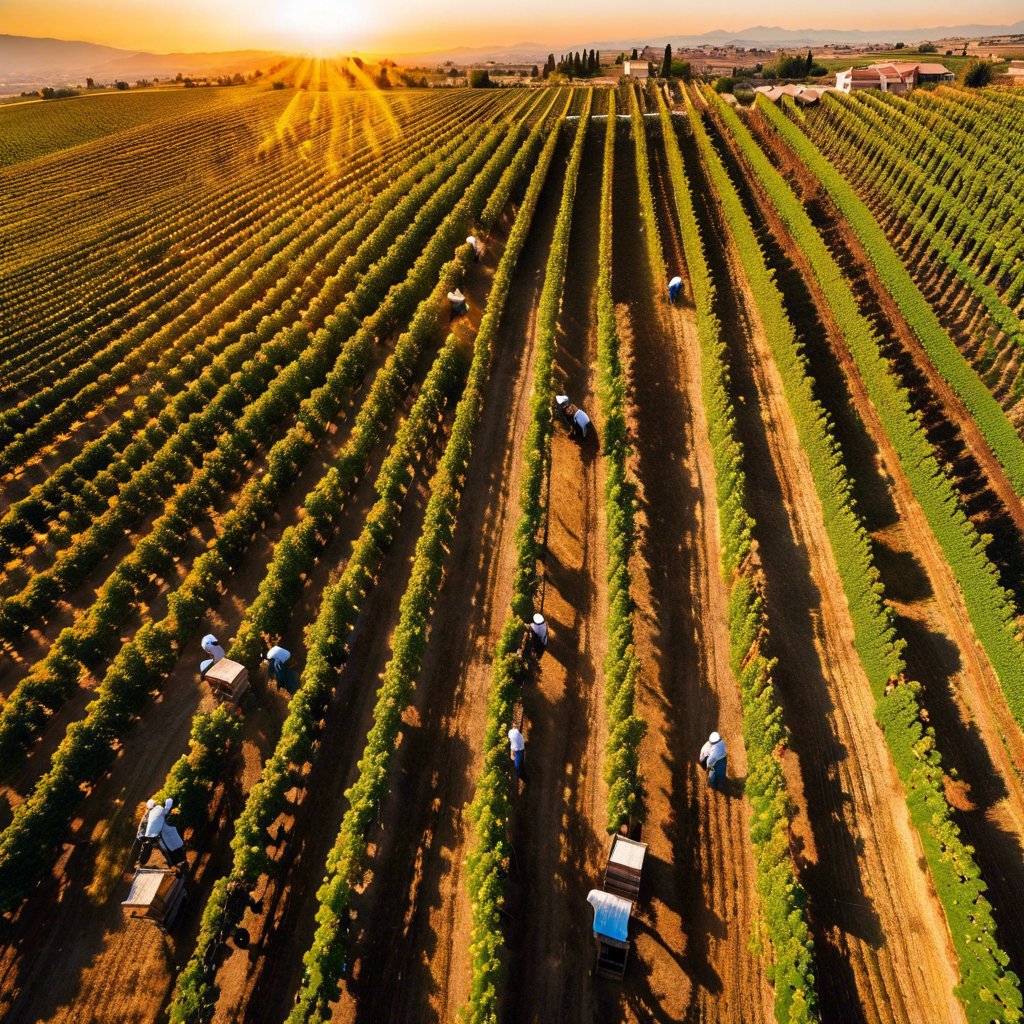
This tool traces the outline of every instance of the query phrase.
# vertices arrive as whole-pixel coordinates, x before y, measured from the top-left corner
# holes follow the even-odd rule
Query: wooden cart
[[[185,881],[176,871],[152,868],[138,868],[134,877],[128,898],[121,903],[129,917],[144,919],[152,922],[165,932],[171,927],[186,898]]]
[[[216,662],[206,671],[205,678],[212,688],[214,696],[219,700],[231,702],[237,704],[249,686],[248,670],[241,664],[226,658],[222,658]]]
[[[642,871],[647,849],[647,845],[618,834],[613,837],[605,873],[603,887],[606,892],[615,894],[633,902],[638,901]]]

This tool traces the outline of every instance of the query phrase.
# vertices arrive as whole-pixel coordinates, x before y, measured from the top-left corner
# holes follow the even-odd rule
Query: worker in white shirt
[[[591,421],[589,417],[581,408],[577,408],[572,421],[574,431],[578,431],[581,440],[586,438],[588,427]]]
[[[530,628],[534,654],[538,657],[544,653],[548,642],[549,635],[547,623],[543,615],[539,612],[534,614]]]
[[[220,646],[216,637],[212,634],[208,634],[201,639],[201,646],[204,651],[209,657],[201,662],[200,669],[201,678],[205,678],[206,672],[218,661],[225,657],[225,650]]]
[[[480,245],[477,238],[473,235],[469,235],[466,240],[467,244],[471,247],[475,261],[479,261],[480,257]]]
[[[675,276],[670,281],[668,287],[669,302],[673,305],[675,304],[682,286],[682,280],[680,276]]]
[[[291,688],[288,667],[292,653],[279,644],[272,645],[265,656],[271,673],[279,686],[291,692]]]
[[[185,860],[184,843],[177,828],[167,820],[174,803],[173,798],[166,798],[162,804],[158,804],[153,798],[146,802],[146,811],[140,824],[139,835],[143,847],[139,862],[145,864],[154,845],[158,845],[171,866],[177,866]]]
[[[453,320],[459,316],[468,313],[468,304],[465,296],[458,287],[446,294],[451,307],[450,318]]]
[[[714,730],[702,748],[699,760],[702,767],[707,771],[708,783],[710,788],[723,791],[725,786],[727,761],[726,745],[718,732]]]
[[[508,737],[510,745],[510,751],[517,779],[525,782],[525,740],[519,729],[514,726],[508,731]]]

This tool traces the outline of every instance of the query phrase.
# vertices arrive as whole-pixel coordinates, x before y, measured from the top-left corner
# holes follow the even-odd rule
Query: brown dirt
[[[749,946],[757,911],[748,806],[742,794],[747,767],[739,694],[728,663],[727,596],[721,579],[715,480],[700,388],[700,351],[692,302],[673,309],[664,302],[667,279],[685,266],[669,196],[660,135],[649,135],[656,205],[665,259],[650,281],[643,237],[625,227],[640,220],[632,145],[622,133],[617,151],[615,225],[615,293],[621,333],[631,352],[638,476],[643,500],[637,581],[637,650],[644,666],[637,710],[649,723],[642,756],[649,795],[649,822],[642,835],[649,848],[635,957],[622,998],[625,1020],[747,1021],[771,1019],[772,995],[762,965]],[[729,787],[724,795],[710,791],[696,758],[710,730],[720,730],[729,743]]]
[[[805,853],[800,877],[809,891],[823,1019],[840,1021],[963,1021],[963,1010],[952,994],[957,975],[946,923],[925,871],[919,840],[910,822],[903,792],[883,737],[874,720],[874,698],[853,645],[853,628],[808,464],[782,390],[782,384],[737,256],[712,234],[711,252],[724,309],[722,318],[739,394],[738,421],[745,446],[750,499],[766,573],[772,651],[779,659],[775,677],[792,741],[793,769],[800,772],[818,859],[812,862]]]
[[[604,830],[607,796],[602,771],[607,732],[603,688],[607,612],[606,555],[603,488],[604,472],[598,449],[603,423],[595,397],[596,346],[595,299],[603,130],[590,128],[585,146],[574,211],[565,289],[557,339],[556,386],[591,415],[594,427],[582,443],[571,439],[563,423],[556,421],[547,496],[548,516],[539,605],[551,627],[551,639],[536,676],[523,688],[527,783],[518,787],[510,827],[514,855],[509,888],[507,936],[508,953],[503,1012],[511,1019],[533,1022],[593,1020],[604,993],[589,973],[592,958],[591,911],[585,896],[600,880],[606,838]]]

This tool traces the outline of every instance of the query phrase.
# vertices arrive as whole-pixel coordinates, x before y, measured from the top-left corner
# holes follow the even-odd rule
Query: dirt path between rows
[[[553,439],[546,540],[538,605],[550,624],[551,639],[536,676],[525,685],[523,696],[527,782],[517,789],[510,828],[514,854],[510,876],[507,935],[509,953],[504,1002],[507,1019],[540,1024],[594,1020],[603,994],[589,973],[592,961],[591,912],[585,894],[600,881],[604,855],[607,791],[603,776],[603,756],[607,738],[603,683],[607,612],[604,467],[598,451],[603,424],[596,402],[596,291],[603,129],[590,127],[585,145],[573,215],[566,280],[556,340],[556,393],[564,393],[592,416],[593,428],[582,442],[572,439],[564,423],[556,421]]]
[[[739,694],[728,663],[727,596],[720,578],[715,480],[700,389],[700,355],[694,307],[688,295],[674,310],[665,303],[667,277],[686,270],[671,202],[660,134],[648,132],[654,195],[664,255],[652,282],[643,237],[627,228],[640,217],[632,141],[620,132],[615,181],[615,296],[621,335],[631,355],[638,479],[642,495],[641,534],[636,568],[637,650],[643,665],[637,708],[649,725],[641,759],[648,789],[649,820],[642,837],[649,845],[634,962],[623,995],[625,1018],[632,1021],[749,1021],[770,1019],[772,996],[762,965],[749,946],[757,911],[753,857],[749,837],[749,808],[742,794],[747,767]],[[711,792],[696,760],[704,740],[716,728],[728,739],[730,780],[725,793]]]
[[[408,717],[395,767],[392,794],[385,809],[371,881],[355,907],[361,927],[357,935],[352,975],[334,1017],[341,1021],[449,1021],[468,996],[470,910],[464,877],[464,863],[471,834],[463,809],[472,798],[479,772],[493,651],[508,612],[515,560],[514,533],[519,516],[519,485],[533,374],[535,317],[560,198],[569,140],[562,140],[542,193],[528,239],[520,257],[494,349],[482,423],[474,447],[445,579],[434,615],[413,714]]]
[[[957,977],[946,922],[923,867],[923,856],[887,746],[874,720],[874,698],[853,644],[853,629],[806,455],[801,447],[779,375],[740,264],[731,246],[723,252],[719,226],[708,234],[709,251],[723,304],[722,320],[739,394],[737,417],[746,452],[749,493],[766,574],[772,653],[779,658],[775,678],[792,742],[792,773],[800,778],[791,791],[803,795],[796,832],[803,842],[801,878],[809,892],[823,1020],[893,1023],[964,1020],[963,1010],[952,993]]]

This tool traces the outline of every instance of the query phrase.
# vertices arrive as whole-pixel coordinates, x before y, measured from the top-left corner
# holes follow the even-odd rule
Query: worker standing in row
[[[473,255],[475,261],[479,262],[481,254],[481,249],[479,241],[473,234],[467,237],[466,242],[471,248]]]
[[[710,788],[724,792],[726,776],[727,760],[726,745],[717,731],[713,731],[703,746],[700,755],[699,761],[701,765],[707,772],[708,784]]]
[[[508,733],[508,737],[510,745],[510,753],[517,779],[525,783],[525,740],[522,733],[517,727],[513,726]]]
[[[675,276],[670,281],[668,285],[668,291],[669,303],[674,306],[682,287],[682,280],[680,276]]]
[[[581,408],[571,405],[568,395],[556,395],[556,408],[569,423],[571,431],[582,439],[586,438],[589,425],[591,421],[588,415]]]
[[[534,654],[539,658],[544,652],[548,643],[549,635],[548,627],[544,616],[539,612],[534,614],[530,628]]]

